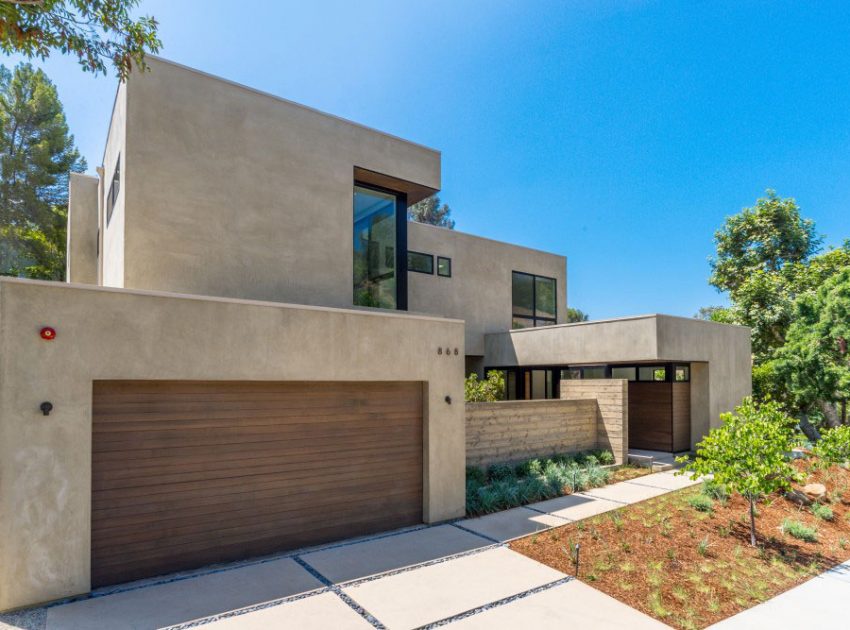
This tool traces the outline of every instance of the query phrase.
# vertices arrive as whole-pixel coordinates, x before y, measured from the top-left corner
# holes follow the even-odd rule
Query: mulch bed
[[[831,522],[816,518],[809,508],[804,508],[778,495],[758,504],[757,526],[760,545],[756,549],[749,545],[748,503],[741,497],[732,497],[725,503],[716,502],[711,513],[697,511],[687,500],[700,492],[700,487],[675,492],[576,523],[512,542],[511,549],[568,574],[576,573],[570,550],[580,542],[579,578],[610,595],[670,625],[682,628],[703,628],[768,599],[850,558],[850,471],[835,465],[826,471],[812,470],[809,463],[796,463],[807,474],[804,483],[819,482],[826,486],[829,498],[821,503],[831,507],[835,516]],[[781,531],[786,517],[817,529],[817,542],[803,542]]]

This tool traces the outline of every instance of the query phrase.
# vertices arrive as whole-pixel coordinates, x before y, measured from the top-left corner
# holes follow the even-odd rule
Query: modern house
[[[686,450],[750,391],[750,345],[748,329],[662,315],[568,324],[565,257],[405,220],[407,207],[440,190],[440,152],[162,59],[150,58],[151,70],[119,86],[99,176],[71,175],[67,284],[3,279],[0,285],[0,610],[86,592],[94,587],[411,524],[456,518],[464,514],[464,374],[504,369],[510,399],[558,398],[564,379],[623,379],[628,381],[629,444],[664,451]]]

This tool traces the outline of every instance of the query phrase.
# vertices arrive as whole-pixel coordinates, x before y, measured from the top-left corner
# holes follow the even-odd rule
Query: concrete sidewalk
[[[848,601],[850,601],[850,560],[761,604],[711,626],[713,630],[748,630],[760,628],[768,628],[775,630],[822,627],[842,627],[848,616]]]
[[[512,628],[528,623],[543,627],[609,627],[666,628],[660,623],[577,580],[508,549],[504,541],[612,510],[695,483],[666,471],[598,489],[474,519],[433,526],[423,526],[242,563],[116,587],[88,599],[0,617],[0,627],[19,628],[108,630],[210,626],[230,629],[275,627],[351,629],[376,628],[405,629],[447,625],[468,628]]]

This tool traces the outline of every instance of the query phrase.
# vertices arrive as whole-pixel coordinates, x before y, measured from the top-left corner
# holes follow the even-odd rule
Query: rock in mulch
[[[823,484],[817,483],[811,483],[803,486],[802,492],[812,501],[821,501],[826,495],[826,488]]]

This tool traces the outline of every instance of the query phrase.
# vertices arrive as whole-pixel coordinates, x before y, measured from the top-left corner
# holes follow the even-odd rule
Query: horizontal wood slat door
[[[630,382],[628,394],[628,424],[629,440],[628,444],[630,448],[670,452],[673,447],[672,390],[670,383],[662,382],[658,383]]]
[[[101,586],[421,523],[423,495],[422,384],[407,382],[272,382],[96,381],[93,385],[92,466],[92,587]]]

